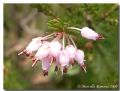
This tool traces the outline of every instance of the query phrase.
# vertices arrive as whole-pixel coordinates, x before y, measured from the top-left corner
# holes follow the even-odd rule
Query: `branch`
[[[109,11],[102,15],[101,16],[102,19],[104,19],[108,17],[114,10],[118,8],[118,5],[114,5]]]
[[[35,18],[36,18],[36,17],[38,13],[36,9],[34,10],[29,14],[28,15],[28,16],[24,18],[20,21],[20,25],[25,32],[29,34],[33,34],[31,35],[36,34],[41,34],[38,32],[39,30],[30,26],[28,26],[28,23]]]
[[[87,23],[88,27],[92,28],[94,31],[94,28],[92,24],[92,17],[91,16],[86,13],[88,12],[84,12],[83,15],[84,16]]]

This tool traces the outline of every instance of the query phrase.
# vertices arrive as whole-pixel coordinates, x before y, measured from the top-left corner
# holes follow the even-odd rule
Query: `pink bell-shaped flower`
[[[41,37],[36,38],[32,39],[32,40],[28,45],[25,50],[24,50],[17,55],[20,55],[24,53],[27,55],[25,56],[30,56],[28,55],[32,54],[33,51],[37,51],[42,44],[41,39]]]
[[[87,38],[85,39],[97,40],[104,39],[103,36],[100,35],[91,29],[87,27],[85,27],[80,30],[81,32],[82,37]]]
[[[50,50],[51,54],[53,57],[57,57],[61,49],[61,45],[59,41],[52,41],[50,45]]]
[[[37,53],[36,53],[34,58],[33,59],[34,64],[33,62],[32,66],[33,67],[38,60],[42,60],[50,54],[50,50],[49,46],[50,48],[50,43],[48,42],[46,42],[38,49]]]
[[[49,55],[50,51],[49,46],[50,48],[50,44],[51,43],[47,42],[43,44],[38,50],[35,56],[37,59],[41,60]]]
[[[77,50],[75,54],[75,59],[81,66],[86,73],[86,67],[84,63],[85,59],[84,61],[84,52],[81,50]]]
[[[62,68],[62,75],[64,71],[65,74],[67,71],[67,67],[69,66],[69,62],[70,58],[69,59],[69,54],[66,50],[62,50],[61,52],[60,50],[59,61],[59,62]]]
[[[72,45],[68,45],[66,48],[66,50],[69,54],[70,60],[70,64],[72,64],[73,66],[74,62],[74,59],[76,51],[75,47]]]
[[[42,66],[43,74],[44,76],[48,75],[48,72],[50,68],[50,63],[51,57],[49,56],[45,57],[47,58],[42,59]]]

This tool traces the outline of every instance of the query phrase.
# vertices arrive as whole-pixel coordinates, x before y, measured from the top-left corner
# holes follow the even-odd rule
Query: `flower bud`
[[[81,32],[82,37],[87,38],[85,39],[97,40],[104,39],[104,37],[100,35],[91,29],[87,27],[85,27],[80,30]]]

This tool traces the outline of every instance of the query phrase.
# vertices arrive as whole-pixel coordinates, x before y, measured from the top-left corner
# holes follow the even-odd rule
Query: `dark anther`
[[[55,72],[57,72],[58,71],[58,67],[56,66],[55,68]]]
[[[68,70],[66,66],[63,68],[63,72],[66,73],[67,73],[67,69]]]
[[[48,76],[48,71],[44,70],[43,69],[43,74],[44,76]]]

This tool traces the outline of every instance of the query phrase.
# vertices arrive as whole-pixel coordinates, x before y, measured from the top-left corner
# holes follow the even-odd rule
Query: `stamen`
[[[85,65],[81,65],[81,66],[85,73],[87,73],[86,68],[86,66]]]
[[[23,52],[18,53],[18,55],[21,55],[25,53],[27,51],[25,50],[21,51]]]
[[[38,60],[34,60],[33,64],[32,65],[33,68],[34,66]]]

